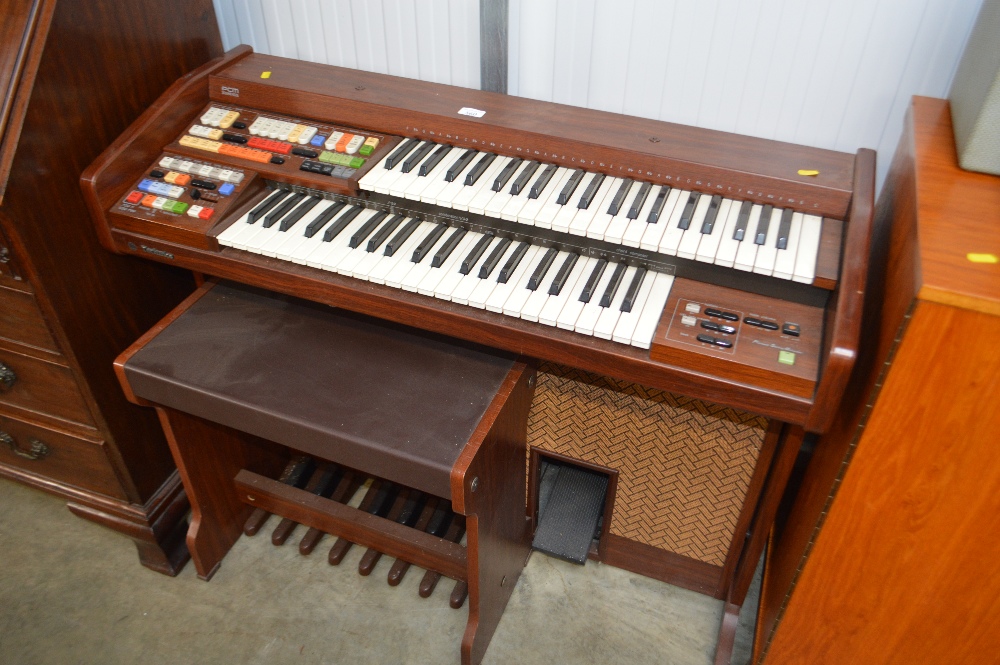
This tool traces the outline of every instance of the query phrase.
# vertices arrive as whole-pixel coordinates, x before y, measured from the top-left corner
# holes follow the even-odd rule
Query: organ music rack
[[[242,46],[178,81],[84,172],[82,185],[102,243],[113,252],[140,256],[543,360],[751,412],[772,419],[770,448],[762,449],[725,560],[707,586],[686,583],[728,601],[723,643],[729,638],[804,434],[827,429],[852,369],[858,343],[870,245],[875,153],[864,149],[853,155],[547,103],[256,54]],[[414,138],[513,157],[521,154],[547,164],[617,176],[823,217],[814,280],[803,284],[592,242],[582,251],[630,264],[674,272],[674,287],[650,350],[589,336],[220,245],[218,237],[257,206],[277,186],[386,211],[415,214],[416,207],[363,191],[358,184],[406,139]],[[279,164],[201,150],[182,140],[213,106],[367,133],[380,138],[379,146],[360,168],[343,178],[300,170],[307,158],[290,154]],[[682,302],[720,303],[740,312],[767,312],[775,321],[808,320],[801,338],[776,338],[795,347],[798,369],[806,367],[805,379],[785,382],[789,369],[774,364],[775,345],[762,342],[757,330],[742,324],[739,356],[729,356],[703,345],[670,342],[672,314]],[[243,172],[231,199],[220,198],[210,219],[124,207],[123,199],[165,155]],[[498,222],[496,233],[549,246],[577,246],[578,238]],[[441,209],[435,221],[480,231],[489,219]],[[485,110],[481,118],[457,114],[459,108]],[[685,584],[684,572],[655,574]]]

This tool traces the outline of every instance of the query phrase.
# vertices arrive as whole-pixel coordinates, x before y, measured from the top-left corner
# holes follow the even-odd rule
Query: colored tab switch
[[[218,193],[223,196],[227,196],[231,195],[235,188],[233,184],[229,183],[223,183],[218,189]]]
[[[214,208],[208,208],[206,207],[200,211],[198,215],[200,219],[208,220],[214,212]]]
[[[354,137],[353,134],[346,133],[341,136],[335,147],[335,150],[342,153],[346,151],[347,146]]]
[[[135,204],[140,202],[143,197],[143,192],[133,190],[126,198],[125,201],[128,203]]]

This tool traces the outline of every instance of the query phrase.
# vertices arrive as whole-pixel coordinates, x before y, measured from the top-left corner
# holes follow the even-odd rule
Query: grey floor
[[[458,664],[458,647],[468,612],[447,607],[451,584],[442,584],[428,600],[416,594],[421,572],[414,568],[399,587],[390,587],[383,581],[392,560],[383,560],[368,579],[356,574],[362,550],[355,546],[340,568],[327,565],[328,539],[309,558],[297,554],[298,531],[283,548],[271,546],[268,526],[257,538],[240,538],[211,582],[199,580],[190,564],[174,579],[141,568],[129,539],[71,515],[61,499],[0,479],[0,664],[274,664],[291,663]],[[606,663],[701,665],[711,663],[722,613],[722,602],[592,561],[581,567],[533,553],[487,652],[485,664],[548,665]],[[753,597],[745,604],[733,664],[749,662]]]

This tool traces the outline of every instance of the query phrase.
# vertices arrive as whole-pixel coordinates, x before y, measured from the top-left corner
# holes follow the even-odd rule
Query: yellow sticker
[[[984,264],[995,264],[1000,263],[1000,259],[997,255],[988,253],[968,253],[967,258],[970,262]]]
[[[271,72],[269,71],[266,71],[262,72],[261,77],[262,79],[266,79],[270,78],[271,74]]]
[[[797,173],[802,176],[818,176],[820,172],[818,170],[800,169]]]

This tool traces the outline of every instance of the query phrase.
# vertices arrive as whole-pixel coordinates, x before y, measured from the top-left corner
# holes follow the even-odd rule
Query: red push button
[[[138,191],[133,191],[126,197],[125,201],[128,203],[135,204],[140,202],[144,196],[142,192]]]
[[[200,219],[207,220],[211,217],[214,212],[214,208],[208,208],[206,207],[199,212],[198,216]]]

